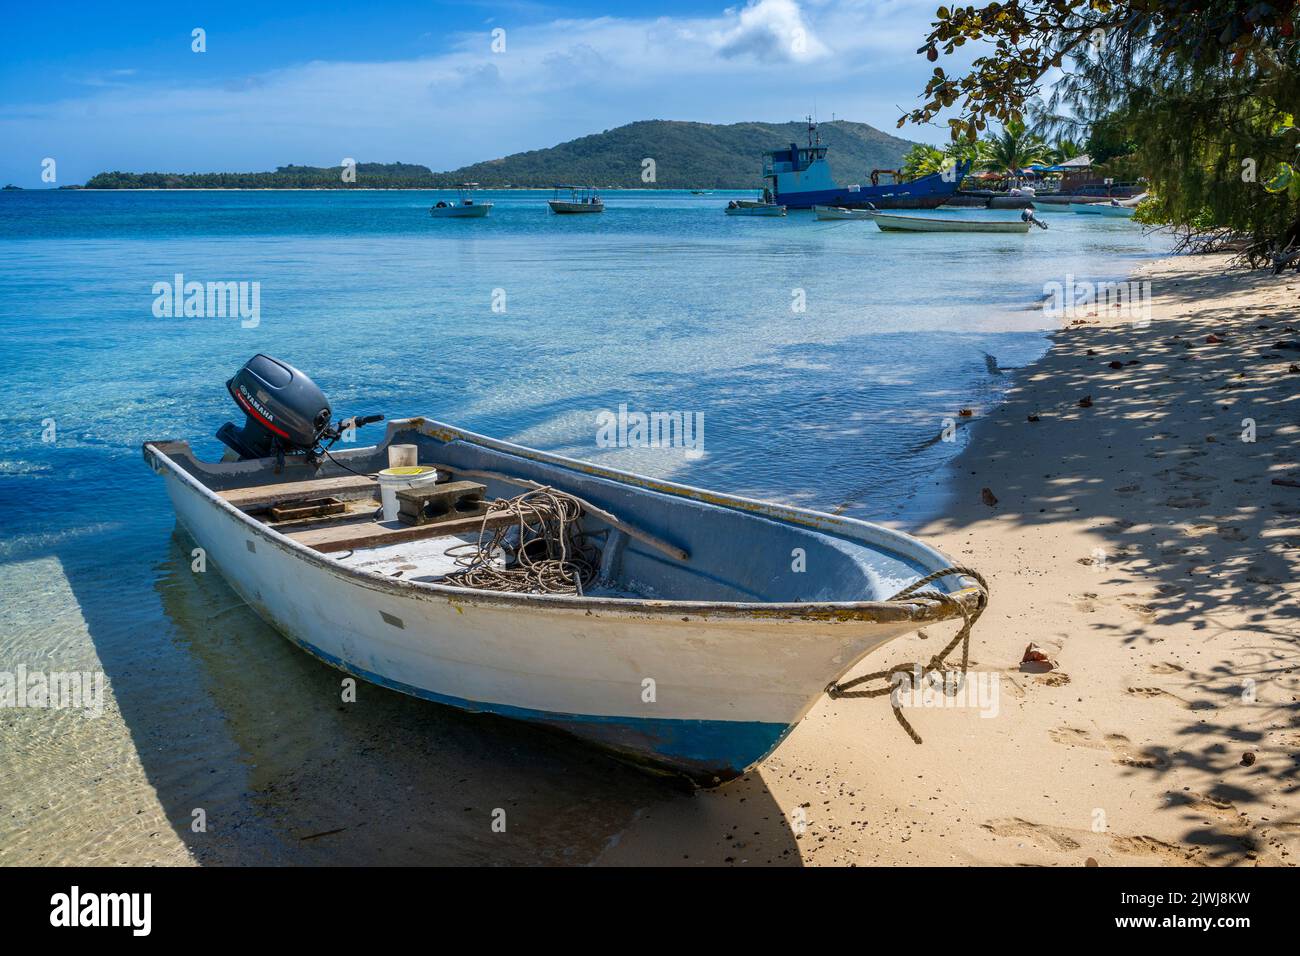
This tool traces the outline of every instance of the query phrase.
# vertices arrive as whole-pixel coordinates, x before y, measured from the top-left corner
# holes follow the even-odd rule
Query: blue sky
[[[5,9],[0,51],[0,182],[39,187],[42,159],[55,158],[59,185],[79,183],[99,170],[262,170],[289,163],[332,165],[342,160],[419,162],[438,170],[545,146],[643,118],[720,122],[793,120],[808,112],[865,121],[891,132],[900,108],[912,105],[933,67],[915,53],[935,11],[935,0],[752,0],[731,4],[670,0],[650,4],[473,0],[459,3],[234,1],[217,4],[11,4]],[[939,142],[941,130],[908,128],[907,138]],[[206,52],[191,50],[194,28],[206,32]],[[504,30],[504,49],[493,49],[493,29]]]

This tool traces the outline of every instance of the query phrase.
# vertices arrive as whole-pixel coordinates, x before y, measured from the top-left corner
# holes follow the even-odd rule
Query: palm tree
[[[1044,162],[1048,158],[1049,146],[1039,134],[1028,132],[1023,122],[1011,121],[1005,125],[1000,133],[986,140],[986,153],[981,164],[984,169],[1015,174],[1036,163]]]
[[[1047,161],[1054,166],[1078,156],[1084,152],[1084,146],[1066,137],[1058,137],[1047,153]]]
[[[962,141],[948,145],[942,150],[934,146],[919,144],[912,147],[904,157],[901,166],[901,171],[908,180],[923,176],[942,172],[946,169],[967,162],[978,165],[984,154],[984,144],[979,141]]]
[[[902,174],[909,180],[941,171],[947,160],[943,151],[931,145],[917,144],[911,148],[903,158],[901,169]]]

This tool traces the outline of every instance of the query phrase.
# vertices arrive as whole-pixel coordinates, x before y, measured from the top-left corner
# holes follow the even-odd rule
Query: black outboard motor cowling
[[[236,453],[241,460],[283,456],[287,454],[312,454],[330,426],[332,410],[323,393],[308,376],[292,366],[264,354],[258,354],[247,362],[226,384],[229,392],[247,418],[242,429],[227,421],[218,431],[216,437]]]

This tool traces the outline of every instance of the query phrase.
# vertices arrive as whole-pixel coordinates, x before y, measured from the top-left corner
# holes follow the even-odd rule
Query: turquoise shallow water
[[[1049,281],[1120,277],[1167,246],[1128,221],[1055,214],[1032,235],[882,234],[872,224],[817,222],[808,212],[777,220],[725,217],[726,193],[611,192],[603,216],[556,217],[545,209],[546,193],[496,192],[488,220],[430,220],[428,192],[77,193],[0,193],[0,334],[4,341],[5,401],[0,416],[0,588],[13,595],[0,618],[0,665],[104,666],[118,707],[108,719],[131,740],[113,760],[139,760],[174,827],[187,814],[199,776],[239,821],[248,843],[187,845],[199,858],[231,860],[230,853],[301,859],[278,844],[291,814],[255,768],[283,765],[273,789],[325,758],[319,739],[280,734],[268,709],[299,723],[333,673],[285,649],[214,580],[193,580],[162,489],[139,457],[142,440],[186,436],[202,454],[218,454],[213,431],[236,412],[222,384],[250,355],[262,350],[298,365],[323,387],[338,413],[423,414],[526,444],[708,487],[872,518],[909,519],[923,487],[960,446],[934,440],[946,415],[995,402],[1011,370],[1042,354],[1049,322],[1034,306]],[[90,794],[115,776],[101,767],[48,765],[30,751],[32,715],[4,715],[9,766],[20,782],[0,851],[41,822],[35,780],[63,774],[66,792]],[[153,285],[178,273],[190,280],[260,282],[260,323],[244,329],[236,318],[155,318]],[[704,453],[597,447],[596,416],[619,408],[704,415]],[[390,777],[431,758],[393,745],[395,722],[426,750],[428,721],[458,720],[389,700],[382,721],[356,730],[356,740],[387,739]],[[521,757],[510,730],[511,756],[490,772],[536,786],[537,749]],[[152,844],[119,840],[104,823],[103,851],[150,858]],[[307,696],[260,708],[249,702],[277,681]],[[362,787],[348,798],[299,810],[328,822],[330,807],[365,805]],[[565,851],[539,838],[519,849],[522,860]],[[462,749],[465,734],[501,733],[454,723]],[[94,801],[87,828],[113,813]],[[551,799],[573,805],[559,783]],[[1014,219],[1016,213],[953,213]],[[169,730],[188,727],[183,747]],[[475,755],[502,747],[494,736]],[[352,739],[331,725],[333,741]]]

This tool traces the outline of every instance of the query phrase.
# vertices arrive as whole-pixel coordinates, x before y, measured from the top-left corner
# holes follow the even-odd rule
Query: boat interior
[[[519,522],[512,512],[493,513],[492,504],[547,486],[577,497],[584,507],[575,524],[597,574],[582,593],[589,597],[745,603],[867,602],[885,600],[920,576],[947,564],[942,556],[909,537],[862,522],[714,494],[616,472],[471,435],[418,418],[392,422],[383,444],[336,453],[319,467],[288,459],[281,468],[274,459],[216,463],[197,460],[186,442],[156,442],[149,445],[228,504],[272,530],[347,567],[414,582],[463,584],[446,578],[461,569],[450,549],[471,550],[481,536]],[[417,445],[419,465],[436,467],[437,483],[402,507],[424,511],[384,521],[375,474],[388,466],[389,444]],[[492,553],[492,561],[506,567],[517,560],[518,537],[506,533],[504,546]],[[957,579],[948,579],[938,587],[956,591]]]

